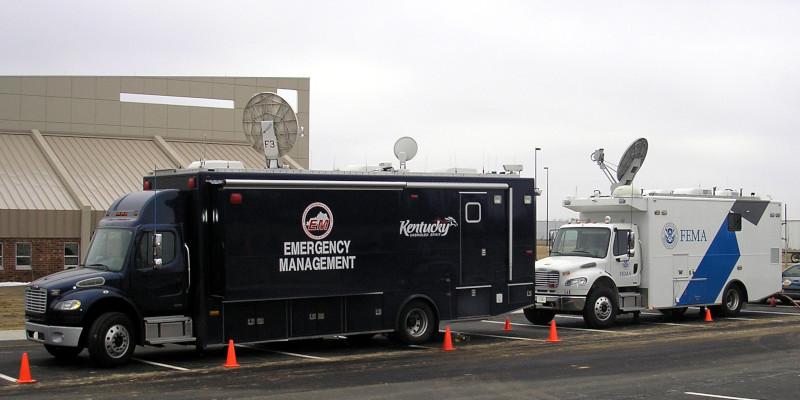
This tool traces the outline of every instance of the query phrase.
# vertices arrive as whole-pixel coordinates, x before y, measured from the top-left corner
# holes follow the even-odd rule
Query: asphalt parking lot
[[[467,398],[687,398],[794,399],[800,395],[792,387],[800,378],[800,370],[791,363],[800,353],[800,310],[792,306],[751,304],[737,317],[704,322],[705,313],[693,308],[681,317],[667,318],[657,312],[643,313],[639,321],[625,314],[611,330],[588,330],[580,316],[559,315],[555,318],[559,343],[550,343],[551,327],[530,325],[520,312],[485,320],[442,324],[441,329],[450,326],[454,351],[442,352],[443,336],[426,346],[400,346],[379,335],[368,341],[353,342],[342,337],[258,345],[236,344],[235,355],[240,368],[225,368],[227,348],[223,346],[198,354],[193,347],[169,345],[163,348],[137,347],[133,362],[121,368],[105,369],[94,367],[85,351],[75,362],[63,363],[52,358],[41,345],[21,340],[0,341],[0,396],[23,395],[27,398],[104,398],[135,397],[188,399],[207,398],[417,398],[422,394]],[[37,383],[18,385],[22,354],[27,354],[31,376]],[[511,330],[503,330],[508,316]]]

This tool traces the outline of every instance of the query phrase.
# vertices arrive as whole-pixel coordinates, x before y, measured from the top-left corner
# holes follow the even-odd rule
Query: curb
[[[0,341],[23,340],[27,340],[25,330],[4,330],[0,332]]]

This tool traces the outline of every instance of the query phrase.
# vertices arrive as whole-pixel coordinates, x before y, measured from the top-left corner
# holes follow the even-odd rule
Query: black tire
[[[791,257],[790,257],[792,262],[795,263],[799,263],[800,261],[800,253],[791,253]]]
[[[529,307],[522,310],[527,320],[533,324],[538,325],[545,325],[549,324],[551,320],[556,316],[556,312],[552,310],[546,310],[540,309],[538,310],[534,307]]]
[[[725,288],[723,293],[721,306],[718,308],[722,316],[727,317],[732,317],[738,315],[744,303],[744,293],[740,285],[734,283]]]
[[[611,327],[614,323],[618,312],[618,308],[614,300],[614,295],[612,290],[605,287],[598,287],[590,292],[585,305],[583,315],[585,321],[589,327],[596,329],[601,329]]]
[[[75,359],[83,350],[84,348],[82,345],[77,347],[68,347],[45,344],[44,346],[47,352],[57,359],[67,361]]]
[[[87,347],[92,360],[98,365],[104,367],[109,367],[122,365],[128,362],[132,356],[136,345],[135,334],[130,320],[126,315],[116,312],[109,312],[98,317],[91,326],[88,339]]]
[[[399,314],[394,337],[401,343],[416,345],[427,343],[438,329],[438,323],[430,306],[423,301],[415,300],[408,303]]]

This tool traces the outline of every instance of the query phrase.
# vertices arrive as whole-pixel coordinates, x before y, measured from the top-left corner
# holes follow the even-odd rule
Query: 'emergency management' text
[[[284,242],[283,251],[283,255],[289,257],[283,257],[279,259],[279,272],[335,270],[353,269],[354,267],[356,256],[348,255],[351,241],[339,241],[312,241]]]

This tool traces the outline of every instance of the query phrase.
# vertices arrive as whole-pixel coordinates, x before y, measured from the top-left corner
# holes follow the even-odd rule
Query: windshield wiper
[[[107,271],[110,271],[111,269],[110,267],[104,264],[98,263],[94,263],[96,264],[91,264],[87,266],[90,267],[103,267],[101,268]]]

